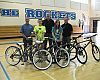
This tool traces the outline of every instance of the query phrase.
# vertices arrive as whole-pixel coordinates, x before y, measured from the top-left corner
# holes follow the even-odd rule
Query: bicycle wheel
[[[93,56],[96,61],[100,61],[100,52],[99,48],[95,45],[92,45],[92,54]]]
[[[87,54],[86,50],[82,47],[77,47],[77,53],[76,51],[77,56],[77,60],[82,64],[85,64],[87,61]]]
[[[7,48],[5,52],[5,58],[8,64],[12,65],[13,66],[17,65],[20,61],[21,57],[21,52],[19,48],[15,46],[11,46]]]
[[[76,47],[73,45],[71,43],[68,49],[67,44],[65,48],[69,54],[70,58],[70,60],[73,60],[77,57],[76,52]]]
[[[65,49],[61,48],[57,49],[55,56],[55,59],[57,63],[57,65],[61,67],[62,68],[64,68],[68,66],[69,65],[70,57],[69,59],[69,54]]]
[[[45,70],[49,68],[51,66],[52,62],[52,57],[50,53],[46,50],[39,50],[33,54],[33,63],[36,68],[40,70]]]

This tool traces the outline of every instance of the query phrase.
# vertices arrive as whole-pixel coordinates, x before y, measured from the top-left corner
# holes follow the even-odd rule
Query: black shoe
[[[27,57],[24,57],[24,58],[23,62],[27,62]]]
[[[52,64],[56,64],[56,62],[52,62]]]
[[[33,58],[31,56],[30,59],[31,63],[33,60]]]

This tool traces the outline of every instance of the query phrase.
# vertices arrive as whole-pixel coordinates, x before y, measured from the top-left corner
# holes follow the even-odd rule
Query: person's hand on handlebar
[[[62,42],[62,40],[60,40],[56,39],[57,42]]]
[[[25,37],[27,41],[28,40],[32,38],[33,37],[29,36],[31,37]]]

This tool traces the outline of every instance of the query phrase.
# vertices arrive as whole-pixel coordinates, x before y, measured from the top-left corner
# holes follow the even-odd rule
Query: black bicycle
[[[47,69],[51,66],[52,62],[52,57],[50,53],[46,50],[40,48],[40,47],[43,42],[43,41],[34,40],[32,41],[36,43],[35,44],[31,46],[26,47],[24,51],[23,46],[24,43],[16,43],[17,46],[10,46],[6,49],[5,53],[5,57],[7,62],[8,63],[13,66],[17,65],[19,62],[24,60],[25,58],[27,62],[28,58],[30,58],[32,63],[33,63],[36,68],[42,70]],[[27,52],[27,56],[26,54]]]
[[[92,54],[94,58],[96,61],[100,61],[100,51],[98,47],[96,45],[94,41],[93,43],[92,37],[96,36],[98,34],[94,34],[91,36],[86,37],[83,39],[87,39],[81,42],[78,43],[80,44],[81,43],[88,42],[82,47],[83,46],[79,46],[77,49],[77,53],[76,51],[77,55],[77,58],[79,62],[85,64],[87,61],[87,54],[86,50],[85,50],[88,45],[91,44],[92,48]],[[84,55],[84,53],[85,53],[85,54]]]
[[[53,38],[48,37],[45,39],[51,39],[53,41],[52,45],[46,48],[46,50],[48,50],[51,54],[54,62],[56,62],[58,66],[61,66],[59,67],[64,68],[68,66],[70,61],[69,54],[64,48],[58,46],[57,41]]]
[[[76,57],[77,59],[81,64],[85,64],[87,60],[87,54],[85,50],[84,50],[82,46],[81,48],[80,41],[79,43],[77,39],[81,37],[82,37],[83,33],[82,33],[77,37],[72,37],[71,42],[61,46],[66,48],[65,49],[69,52],[70,58],[70,60],[74,60]],[[82,57],[80,61],[79,56],[82,56],[83,55],[83,59]],[[82,55],[81,54],[82,52]]]
[[[82,32],[80,35],[76,37],[72,37],[72,40],[71,38],[70,43],[67,43],[64,45],[61,46],[66,49],[68,52],[70,56],[70,60],[74,60],[77,56],[76,51],[77,51],[77,47],[81,46],[80,45],[80,43],[79,45],[77,39],[81,37],[83,34]]]

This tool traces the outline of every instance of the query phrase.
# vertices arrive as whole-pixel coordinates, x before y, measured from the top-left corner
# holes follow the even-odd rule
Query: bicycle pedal
[[[24,65],[24,63],[21,63],[21,65]]]
[[[85,56],[86,55],[83,55],[83,59]]]

